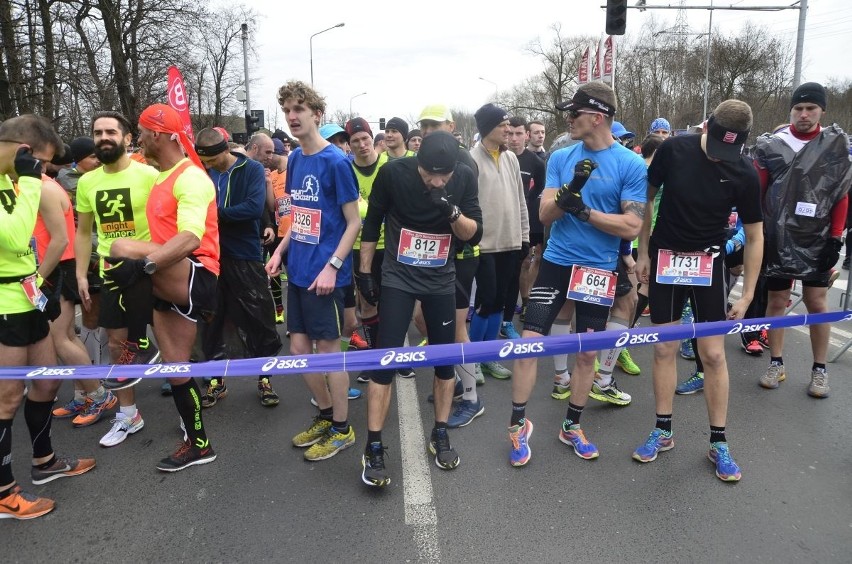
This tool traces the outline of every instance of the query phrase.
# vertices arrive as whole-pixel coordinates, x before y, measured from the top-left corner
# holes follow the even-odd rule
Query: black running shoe
[[[166,472],[176,472],[184,469],[190,466],[205,464],[212,462],[216,459],[216,454],[209,445],[204,448],[199,448],[192,446],[188,441],[182,443],[175,453],[161,460],[157,465],[157,469]]]
[[[361,479],[366,485],[376,487],[386,487],[391,481],[386,472],[384,461],[384,446],[379,442],[368,444],[362,457],[362,470]]]
[[[431,454],[435,456],[435,462],[438,467],[445,470],[450,470],[456,468],[460,462],[460,458],[450,444],[447,428],[435,428],[432,432],[428,448]]]

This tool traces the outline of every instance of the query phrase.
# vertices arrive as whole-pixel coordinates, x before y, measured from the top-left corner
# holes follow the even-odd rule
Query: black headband
[[[209,157],[215,156],[221,153],[228,151],[229,147],[228,142],[223,139],[222,141],[213,145],[205,146],[200,146],[196,144],[195,149],[196,153],[200,156]]]
[[[583,108],[599,111],[604,114],[611,117],[615,115],[616,111],[614,107],[599,99],[589,95],[581,90],[578,90],[574,95],[571,100],[561,102],[556,104],[556,108],[561,111],[576,110]]]

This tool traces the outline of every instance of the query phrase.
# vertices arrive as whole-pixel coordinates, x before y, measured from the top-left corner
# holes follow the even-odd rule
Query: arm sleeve
[[[840,238],[846,228],[846,223],[848,211],[848,203],[849,197],[848,192],[844,197],[839,200],[832,209],[831,214],[831,221],[830,236],[834,238]]]
[[[471,239],[464,242],[472,246],[477,245],[481,240],[483,232],[482,219],[482,213],[478,198],[478,178],[472,169],[465,175],[469,179],[461,202],[459,208],[464,216],[476,222],[477,226],[477,230]],[[521,191],[523,190],[521,185]]]
[[[219,208],[219,221],[223,223],[261,219],[264,212],[266,191],[266,180],[262,165],[249,161],[244,166],[242,177],[236,183],[232,181],[229,187],[229,192],[225,206]]]

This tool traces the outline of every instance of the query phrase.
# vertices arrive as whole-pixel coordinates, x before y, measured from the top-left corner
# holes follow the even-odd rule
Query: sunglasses
[[[605,115],[599,112],[580,110],[567,110],[567,115],[573,119],[577,119],[580,114]]]

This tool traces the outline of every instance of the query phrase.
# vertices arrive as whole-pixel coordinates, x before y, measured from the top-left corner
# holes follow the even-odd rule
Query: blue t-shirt
[[[286,188],[291,197],[291,237],[288,254],[288,275],[290,282],[304,288],[310,286],[334,254],[346,228],[346,224],[341,205],[358,200],[359,194],[357,180],[348,158],[336,147],[330,144],[318,153],[306,156],[299,147],[289,155]],[[341,258],[344,264],[337,273],[336,286],[341,287],[352,284],[352,262],[351,251]]]
[[[585,148],[583,142],[553,152],[547,164],[546,188],[558,188],[573,180],[575,163],[587,158],[597,163],[598,167],[592,174],[581,191],[584,203],[594,210],[610,214],[621,213],[621,202],[626,201],[646,202],[647,187],[646,167],[642,157],[617,143],[604,150],[592,151]],[[602,269],[614,270],[618,260],[620,237],[599,230],[587,222],[583,222],[568,213],[552,224],[550,237],[543,256],[547,261],[564,266],[575,264]]]

